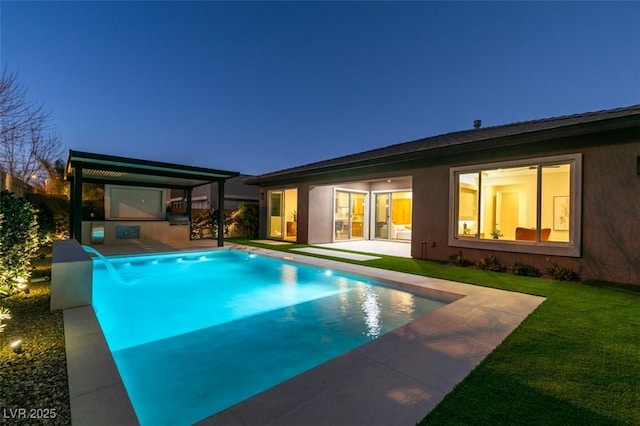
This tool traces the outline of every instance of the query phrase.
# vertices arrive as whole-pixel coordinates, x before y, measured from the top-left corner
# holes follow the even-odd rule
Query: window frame
[[[449,175],[449,210],[448,241],[449,247],[471,248],[498,251],[577,257],[581,257],[581,250],[582,186],[582,153],[530,158],[500,162],[484,163],[461,166],[451,167]],[[531,166],[538,166],[538,182],[540,179],[542,167],[560,163],[570,163],[570,189],[569,242],[547,241],[512,241],[485,239],[478,237],[458,237],[458,229],[459,175],[466,173],[478,173],[492,169]],[[539,183],[537,189],[536,222],[540,220],[542,188]]]

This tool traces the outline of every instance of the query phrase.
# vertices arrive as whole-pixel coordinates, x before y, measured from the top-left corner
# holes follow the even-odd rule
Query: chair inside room
[[[515,239],[519,241],[536,241],[536,229],[517,227],[515,233]],[[540,235],[541,241],[548,241],[550,235],[551,229],[549,228],[543,228]]]

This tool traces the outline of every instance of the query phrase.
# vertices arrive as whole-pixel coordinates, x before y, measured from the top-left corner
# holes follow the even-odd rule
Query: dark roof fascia
[[[264,185],[298,180],[309,181],[312,176],[324,175],[340,171],[355,170],[376,165],[387,165],[391,163],[401,163],[422,158],[432,158],[454,154],[459,154],[518,145],[523,145],[590,134],[640,126],[640,113],[630,115],[543,129],[497,136],[491,136],[491,131],[511,125],[482,129],[478,132],[480,137],[483,133],[488,136],[459,143],[413,150],[409,149],[397,154],[384,155],[385,152],[403,145],[419,144],[436,138],[428,138],[407,142],[360,153],[323,161],[250,178],[245,180],[245,184],[256,185]],[[379,150],[381,155],[365,159],[357,160],[363,154],[371,154]],[[348,161],[349,157],[354,157],[354,161]],[[456,132],[460,134],[474,131]],[[484,130],[488,132],[479,133]]]

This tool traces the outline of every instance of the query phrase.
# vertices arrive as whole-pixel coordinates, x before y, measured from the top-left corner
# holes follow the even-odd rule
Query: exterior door
[[[272,238],[292,241],[296,241],[297,237],[297,189],[287,189],[283,190],[275,190],[269,191],[268,202],[268,237]]]
[[[375,204],[373,232],[374,238],[381,239],[406,240],[411,240],[412,214],[412,191],[394,191],[394,192],[375,193]]]
[[[390,193],[379,193],[375,195],[375,208],[374,219],[375,223],[374,238],[383,239],[388,239],[390,236],[389,232],[390,228]]]
[[[363,239],[365,227],[365,210],[366,194],[362,193],[337,190],[335,191],[334,212],[334,239],[337,240]]]

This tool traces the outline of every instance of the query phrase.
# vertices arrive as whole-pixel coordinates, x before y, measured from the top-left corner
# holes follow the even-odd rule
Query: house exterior
[[[1,170],[0,171],[0,191],[5,190],[14,193],[18,197],[23,197],[27,194],[32,192],[33,189],[32,186],[17,178]]]
[[[640,284],[640,111],[640,105],[448,133],[248,178],[245,183],[260,186],[260,237],[309,244],[356,240],[388,240],[411,244],[411,257],[442,261],[459,252],[473,262],[493,254],[506,267],[518,262],[546,270],[551,261],[578,271],[583,278]]]
[[[235,210],[240,203],[252,203],[257,204],[259,200],[259,192],[258,187],[244,184],[244,180],[252,176],[240,174],[239,176],[228,179],[225,183],[224,205],[223,209],[227,211]],[[219,197],[218,192],[218,185],[212,184],[208,184],[193,188],[191,199],[192,209],[217,209]],[[173,189],[170,194],[169,207],[173,210],[185,210],[187,200],[185,191],[177,189]]]

